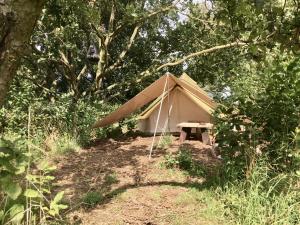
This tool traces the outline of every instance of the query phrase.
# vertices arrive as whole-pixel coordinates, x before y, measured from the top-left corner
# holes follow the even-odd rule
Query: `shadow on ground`
[[[86,193],[94,191],[103,193],[105,199],[97,206],[103,206],[108,204],[117,196],[129,190],[147,187],[169,186],[186,188],[193,187],[200,189],[206,187],[203,178],[193,178],[188,175],[161,168],[161,164],[166,154],[178,152],[179,144],[178,138],[175,138],[167,150],[159,149],[155,149],[151,158],[149,161],[149,147],[152,141],[152,137],[128,137],[130,138],[100,140],[96,142],[90,147],[62,158],[58,163],[56,191],[64,191],[66,200],[71,207],[70,211],[78,210],[75,206],[80,206],[83,197]],[[183,145],[190,150],[194,159],[202,163],[203,165],[208,166],[218,163],[218,160],[212,155],[210,146],[205,145],[198,141],[188,141]],[[94,209],[83,209],[88,212]]]

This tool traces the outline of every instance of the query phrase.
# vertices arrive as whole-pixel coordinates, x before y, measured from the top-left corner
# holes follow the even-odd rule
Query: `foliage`
[[[92,191],[87,193],[86,193],[82,200],[83,203],[86,204],[87,207],[93,207],[98,204],[104,200],[104,196],[99,192]]]
[[[5,107],[0,110],[0,128],[2,133],[17,133],[24,136],[27,135],[29,107],[30,105],[31,120],[30,127],[34,132],[34,140],[41,142],[53,133],[57,136],[62,136],[62,139],[69,137],[81,145],[85,145],[92,139],[96,137],[106,136],[109,131],[114,129],[110,126],[106,129],[94,131],[91,128],[96,119],[105,115],[115,109],[117,105],[110,105],[106,104],[102,101],[97,101],[92,98],[84,98],[79,100],[75,103],[73,103],[72,96],[68,94],[57,95],[49,101],[43,93],[41,97],[37,93],[38,87],[21,78],[17,78],[12,86]],[[34,143],[38,145],[42,143]],[[23,87],[20,90],[19,86]]]
[[[47,196],[51,193],[50,188],[50,184],[54,178],[50,174],[54,168],[45,163],[38,165],[37,169],[31,173],[30,168],[31,165],[30,160],[30,154],[25,152],[21,149],[17,148],[15,143],[0,138],[1,163],[0,166],[1,177],[0,181],[1,189],[0,195],[2,200],[0,205],[1,209],[1,224],[12,223],[21,223],[21,221],[26,221],[30,223],[34,221],[44,221],[49,218],[53,218],[59,215],[59,211],[66,208],[67,206],[59,203],[61,202],[63,196],[63,192],[59,192],[52,200],[48,200],[46,196]]]
[[[105,183],[108,185],[114,184],[119,182],[119,180],[118,180],[116,172],[112,172],[111,174],[106,174],[104,178]]]
[[[221,151],[222,158],[224,159],[226,171],[234,177],[245,177],[249,176],[258,158],[265,158],[273,168],[274,170],[281,171],[298,168],[296,164],[297,160],[293,138],[293,133],[298,125],[300,101],[299,96],[299,84],[300,80],[299,65],[299,58],[291,59],[287,57],[282,58],[268,59],[271,61],[265,64],[265,69],[261,72],[257,71],[258,75],[254,75],[250,73],[246,74],[244,79],[240,78],[244,83],[241,87],[239,79],[234,85],[231,85],[231,95],[224,99],[223,103],[217,111],[216,122],[217,141]],[[246,83],[249,79],[248,75],[256,79],[255,83]],[[254,85],[257,83],[256,87],[244,89],[246,85]]]
[[[168,168],[178,168],[184,171],[185,171],[192,176],[204,176],[207,172],[204,166],[199,162],[194,161],[192,157],[191,153],[188,148],[184,147],[181,147],[179,151],[175,156],[171,154],[166,155],[165,158],[164,165]]]
[[[299,220],[299,211],[300,207],[299,202],[299,193],[293,189],[293,183],[290,176],[283,174],[279,174],[274,177],[269,177],[268,167],[259,165],[254,168],[252,173],[248,180],[248,181],[229,183],[223,190],[218,189],[216,193],[217,197],[224,207],[224,212],[229,221],[231,221],[236,224],[290,224],[297,224]]]
[[[163,135],[160,139],[159,143],[157,145],[158,148],[163,149],[168,149],[170,145],[171,145],[173,140],[173,136],[171,135],[170,135],[166,134],[168,135]]]

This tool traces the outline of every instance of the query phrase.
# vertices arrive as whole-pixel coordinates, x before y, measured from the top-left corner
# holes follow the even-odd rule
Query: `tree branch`
[[[106,72],[112,71],[113,70],[121,64],[128,51],[129,51],[133,44],[135,40],[139,30],[141,26],[142,25],[137,25],[134,29],[132,34],[126,47],[120,54],[117,60],[113,65],[109,66],[109,68],[107,68]]]
[[[238,42],[234,42],[227,44],[216,46],[190,54],[186,56],[181,59],[171,62],[166,63],[157,67],[152,69],[148,69],[144,71],[139,74],[138,79],[136,79],[129,84],[128,86],[129,88],[126,89],[125,92],[130,90],[130,87],[130,86],[134,84],[139,83],[152,74],[157,72],[163,69],[164,68],[171,66],[175,66],[180,64],[192,58],[210,53],[223,49],[225,49],[235,47],[240,47],[248,45],[246,44],[248,43],[236,41]],[[107,90],[110,90],[120,85],[118,84],[113,84],[108,87]]]
[[[79,73],[77,77],[77,81],[79,81],[85,73],[87,69],[87,65],[85,65],[82,69],[80,73]]]
[[[98,38],[101,39],[101,40],[104,44],[105,36],[105,35],[100,32],[95,26],[94,24],[90,24],[92,28],[95,32]]]
[[[143,16],[137,19],[136,20],[132,25],[137,24],[141,24],[145,22],[147,20],[157,15],[171,10],[176,8],[176,4],[180,1],[176,1],[176,3],[174,4],[172,4],[166,7],[164,7],[156,11],[152,12],[145,16]],[[125,23],[118,25],[114,31],[110,34],[111,38],[112,38],[118,34],[124,27],[128,26],[128,23]]]
[[[240,46],[244,46],[248,44],[244,42],[233,42],[228,44],[216,46],[208,49],[203,50],[193,53],[190,54],[184,57],[183,58],[173,62],[169,62],[162,65],[155,69],[156,73],[157,72],[162,69],[166,67],[173,66],[175,66],[184,62],[190,59],[191,58],[202,55],[213,52],[218,50],[223,49]]]
[[[114,27],[115,13],[116,9],[115,6],[115,2],[116,1],[112,0],[112,4],[111,13],[109,21],[109,26],[108,28],[110,34],[112,32]]]
[[[61,62],[66,68],[67,66],[67,68],[71,75],[73,71],[72,72],[72,67],[69,62],[65,54],[61,51],[59,51],[59,53],[61,57],[60,63]],[[70,81],[72,81],[72,78],[65,73],[66,74],[64,74],[66,78]]]

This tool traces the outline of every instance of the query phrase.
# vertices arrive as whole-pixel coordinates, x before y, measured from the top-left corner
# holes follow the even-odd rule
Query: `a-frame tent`
[[[178,78],[171,74],[166,74],[157,80],[123,105],[115,111],[95,123],[93,127],[95,128],[99,127],[103,127],[114,123],[136,111],[147,104],[153,101],[139,116],[139,130],[150,133],[167,131],[168,132],[178,132],[179,130],[176,124],[183,122],[198,122],[211,123],[211,117],[212,113],[217,106],[204,90],[199,87],[195,81],[185,74]]]

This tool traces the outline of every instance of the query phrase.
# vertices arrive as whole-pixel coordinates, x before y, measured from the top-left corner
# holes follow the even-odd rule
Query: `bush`
[[[227,174],[227,178],[240,179],[250,176],[256,163],[260,158],[264,158],[272,167],[274,172],[279,172],[294,170],[298,167],[297,163],[297,155],[293,138],[295,129],[299,123],[300,97],[300,57],[288,63],[285,57],[269,61],[270,65],[265,67],[264,71],[256,76],[249,74],[243,81],[248,83],[237,83],[233,85],[231,95],[224,100],[217,110],[215,120],[216,126],[217,140],[222,157],[224,161],[224,170]],[[256,81],[248,82],[248,76],[255,77]],[[256,87],[250,88],[248,86],[255,86],[256,83]],[[246,84],[247,88],[244,88]]]
[[[195,166],[193,161],[191,153],[187,150],[189,149],[184,148],[180,148],[179,154],[178,154],[176,158],[177,158],[179,168],[185,170],[191,170],[193,166]]]

